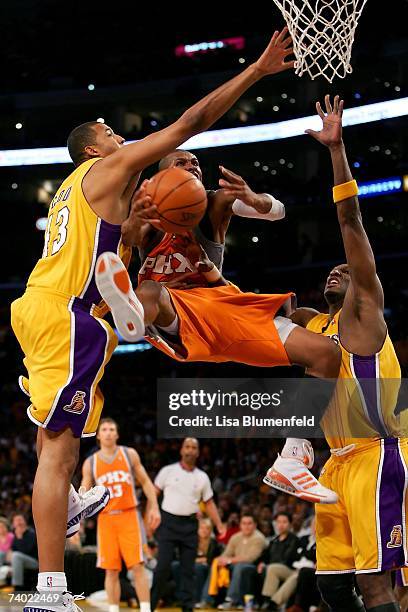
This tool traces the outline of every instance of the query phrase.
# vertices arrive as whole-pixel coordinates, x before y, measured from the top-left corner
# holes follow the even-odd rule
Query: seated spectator
[[[217,595],[218,589],[220,585],[219,574],[222,579],[221,585],[228,586],[224,603],[219,605],[219,609],[227,610],[243,604],[243,596],[248,593],[248,585],[256,573],[256,562],[260,557],[267,544],[265,537],[256,527],[256,522],[254,516],[249,514],[242,514],[240,522],[240,531],[232,536],[222,556],[215,559],[212,563],[209,591],[209,595]],[[229,576],[226,576],[226,570],[229,570]]]
[[[297,549],[299,545],[299,540],[291,531],[291,515],[285,512],[280,512],[275,518],[275,527],[277,534],[272,540],[269,546],[265,551],[262,560],[257,569],[260,574],[265,573],[262,591],[262,595],[266,598],[261,608],[267,610],[278,610],[282,605],[287,603],[289,599],[296,589],[297,577],[297,571],[293,568],[293,564],[298,558]]]
[[[198,544],[197,556],[195,564],[195,582],[196,600],[202,608],[207,604],[209,581],[209,571],[213,561],[221,552],[221,547],[213,536],[213,527],[210,519],[201,519],[199,523],[198,534],[199,537]]]
[[[320,594],[318,590],[316,576],[316,549],[315,526],[315,519],[313,519],[310,526],[311,530],[310,536],[305,536],[300,539],[297,551],[300,558],[292,564],[298,571],[298,575],[294,603],[291,607],[287,609],[287,612],[308,612],[311,606],[317,606],[321,600]]]
[[[240,530],[239,523],[240,525],[240,520],[238,512],[234,512],[229,513],[227,520],[225,524],[226,530],[223,536],[218,535],[217,540],[220,544],[227,545],[232,536]],[[223,524],[224,526],[224,521]]]
[[[12,573],[12,585],[15,591],[23,590],[24,586],[24,569],[34,570],[38,570],[38,555],[36,537],[34,529],[28,526],[25,517],[20,514],[16,514],[13,518],[12,525],[14,532],[14,539],[12,543],[12,553],[11,557]]]
[[[9,524],[6,518],[0,516],[0,566],[4,565],[11,560],[11,548],[14,537],[13,533],[9,529]]]

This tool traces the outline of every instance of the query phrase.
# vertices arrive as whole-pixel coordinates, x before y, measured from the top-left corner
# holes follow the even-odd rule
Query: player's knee
[[[105,571],[105,575],[106,579],[114,579],[118,578],[119,574],[119,570],[115,570],[107,569]]]
[[[358,585],[367,607],[384,604],[391,603],[395,600],[392,588],[391,578],[389,572],[384,572],[386,573],[361,574],[357,576]]]
[[[334,612],[363,612],[365,608],[361,600],[357,594],[354,585],[354,578],[352,574],[340,574],[338,575],[319,575],[317,579],[319,590],[324,601]]]
[[[149,280],[145,280],[140,283],[136,290],[137,297],[143,302],[148,301],[159,302],[162,290],[162,285],[155,281]]]

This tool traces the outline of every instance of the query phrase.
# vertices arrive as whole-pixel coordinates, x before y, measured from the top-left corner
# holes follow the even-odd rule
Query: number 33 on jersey
[[[35,267],[28,281],[28,287],[48,288],[66,295],[83,298],[89,303],[99,304],[101,299],[94,280],[94,268],[97,257],[104,251],[117,252],[126,264],[130,259],[131,250],[121,244],[121,226],[108,223],[97,216],[88,203],[82,190],[82,180],[94,163],[98,163],[99,157],[84,162],[70,174],[57,191],[50,205],[42,257]]]

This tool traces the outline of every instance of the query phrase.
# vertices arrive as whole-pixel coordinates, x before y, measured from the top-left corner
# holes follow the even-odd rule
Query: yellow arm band
[[[335,204],[344,200],[358,195],[358,186],[356,180],[352,180],[350,181],[333,187],[333,200]]]

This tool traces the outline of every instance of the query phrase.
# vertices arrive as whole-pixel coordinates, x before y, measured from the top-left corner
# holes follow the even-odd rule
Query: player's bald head
[[[199,161],[196,155],[187,150],[177,149],[164,157],[159,163],[159,171],[173,167],[177,167],[186,170],[195,176],[198,180],[202,181],[202,172],[199,163]]]
[[[192,155],[189,151],[178,149],[173,151],[161,159],[159,163],[159,171],[166,169],[172,166],[175,160],[178,156],[183,157]]]

